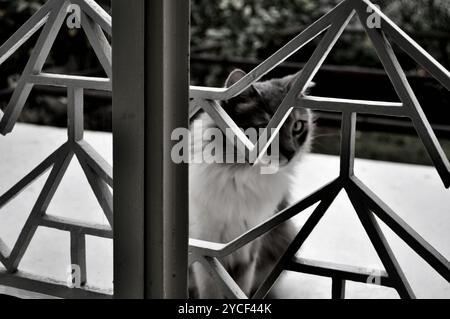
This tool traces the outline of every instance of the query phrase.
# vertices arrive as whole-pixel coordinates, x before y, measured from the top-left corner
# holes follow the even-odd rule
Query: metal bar
[[[144,229],[145,193],[145,158],[144,154],[145,144],[145,82],[144,67],[146,58],[144,41],[145,35],[144,1],[136,1],[116,0],[112,2],[114,31],[112,51],[113,55],[113,141],[114,175],[115,179],[113,205],[116,226],[114,230],[114,297],[121,299],[125,298],[142,299],[145,295],[144,285],[145,279],[144,271],[145,261],[144,245],[145,239]],[[123,29],[124,24],[129,27]]]
[[[112,51],[111,46],[108,41],[100,26],[88,16],[83,12],[81,21],[83,29],[90,43],[104,70],[109,78],[112,79]]]
[[[95,289],[90,287],[76,288],[67,288],[67,282],[61,282],[39,277],[21,272],[18,272],[12,275],[0,270],[0,285],[26,291],[59,298],[70,299],[112,299],[112,291]]]
[[[381,17],[382,23],[382,30],[392,38],[394,42],[408,54],[434,77],[445,87],[450,91],[450,72],[443,67],[440,63],[427,52],[408,35],[402,30],[390,19],[376,6],[367,0],[362,1]]]
[[[84,135],[84,97],[83,92],[85,91],[81,88],[68,87],[67,118],[68,116],[68,134],[69,142],[74,143],[83,139]]]
[[[198,102],[206,113],[208,113],[214,121],[217,126],[221,129],[227,138],[229,138],[233,146],[235,144],[234,139],[235,135],[239,141],[244,144],[247,149],[253,150],[255,146],[249,139],[217,101],[202,100]],[[231,129],[234,135],[228,134],[226,133]],[[240,149],[239,147],[236,148]]]
[[[75,147],[75,151],[77,155],[80,160],[84,160],[96,174],[112,188],[113,186],[113,170],[111,165],[86,141],[83,140],[76,143]]]
[[[0,66],[5,61],[13,54],[31,37],[47,22],[49,15],[50,10],[54,8],[58,1],[59,0],[49,0],[7,40],[0,48]]]
[[[367,280],[376,273],[380,280],[377,284],[388,287],[392,287],[393,284],[388,275],[384,270],[372,269],[344,265],[326,262],[312,260],[296,257],[291,262],[286,265],[286,270],[290,271],[303,273],[317,276],[333,278],[339,278],[343,280],[364,283],[372,283]]]
[[[279,259],[273,269],[260,286],[252,298],[253,299],[261,299],[265,297],[281,274],[287,264],[289,263],[318,224],[341,190],[341,186],[336,188],[327,193],[300,231],[286,251]]]
[[[131,1],[117,0],[113,4],[115,30],[113,35],[114,85],[113,95],[114,169],[115,184],[114,193],[115,234],[114,263],[116,298],[187,298],[188,231],[188,164],[175,165],[171,159],[171,133],[175,128],[188,127],[189,91],[189,1],[165,0],[148,1],[142,0]]]
[[[355,144],[357,115],[353,113],[344,112],[342,115],[341,142],[340,163],[340,176],[344,178],[355,175],[354,174]]]
[[[7,267],[9,271],[14,271],[16,270],[38,227],[38,219],[43,216],[61,181],[73,156],[73,154],[70,150],[65,153],[61,153],[54,166],[27,220],[17,240],[9,258]]]
[[[42,73],[37,74],[32,74],[27,77],[27,82],[32,84],[41,85],[63,87],[74,87],[94,90],[101,91],[111,91],[112,89],[111,80],[107,78],[92,77],[80,76],[66,75],[58,74]]]
[[[332,278],[332,299],[345,299],[346,283],[346,281],[340,278]]]
[[[77,156],[80,164],[91,187],[91,188],[95,195],[97,200],[101,207],[111,227],[113,227],[113,197],[111,192],[106,183],[97,175],[95,173],[87,164],[83,159]]]
[[[306,96],[298,99],[297,102],[299,108],[308,108],[314,110],[324,111],[341,112],[358,113],[362,114],[381,115],[400,117],[407,117],[408,115],[404,109],[402,103],[390,102],[383,102],[363,100],[356,100],[333,98],[310,96]]]
[[[32,89],[33,84],[27,83],[28,75],[40,72],[46,60],[60,28],[65,18],[68,5],[68,1],[60,1],[51,11],[48,20],[43,29],[39,37],[26,66],[12,96],[9,103],[4,110],[4,114],[0,123],[0,133],[4,135],[8,134],[13,128],[17,120]]]
[[[372,211],[389,227],[435,270],[448,281],[450,281],[450,262],[433,247],[410,226],[402,219],[385,203],[373,192],[358,179],[353,177],[351,186],[355,188],[354,192],[359,192],[361,196]]]
[[[87,278],[86,255],[86,239],[84,234],[76,232],[70,232],[70,239],[71,265],[77,267],[80,272],[81,273],[75,272],[72,275],[72,282],[76,284],[81,286],[85,286],[87,282]],[[80,275],[80,278],[75,277]]]
[[[158,0],[146,5],[146,13],[149,22],[146,37],[148,59],[146,64],[147,88],[146,132],[151,139],[145,151],[146,169],[146,196],[145,230],[148,235],[146,239],[146,297],[185,298],[187,294],[188,234],[189,223],[188,218],[188,164],[177,165],[171,159],[172,140],[171,135],[175,128],[188,128],[189,94],[189,37],[190,5],[189,1],[167,0]],[[155,146],[161,152],[154,152]]]
[[[202,108],[198,103],[205,100],[198,100],[192,99],[189,104],[189,118],[192,122],[192,120],[198,113]],[[1,116],[0,118],[1,120]]]
[[[67,150],[67,144],[64,144],[53,153],[49,156],[28,174],[4,194],[0,198],[0,208],[6,205],[12,200],[34,181],[41,176],[51,168],[54,164],[56,159],[60,157],[63,152],[64,154]]]
[[[10,251],[9,247],[4,242],[1,238],[0,240],[0,264],[2,264],[6,267],[7,262],[7,258],[5,258],[9,255]]]
[[[393,282],[393,286],[398,292],[401,298],[409,299],[416,298],[410,286],[406,277],[403,272],[378,223],[373,214],[365,205],[357,193],[352,192],[352,188],[348,188],[347,191],[349,197],[366,232],[370,239],[389,276]]]
[[[219,88],[210,88],[194,86],[191,87],[191,98],[198,98],[214,100],[227,100],[240,94],[248,88],[253,83],[282,63],[291,56],[307,44],[313,40],[329,27],[332,22],[336,20],[336,17],[344,5],[346,1],[343,1],[329,12],[302,32],[301,34],[296,37],[266,60],[259,65],[233,86],[227,89]]]
[[[44,216],[41,218],[39,218],[37,222],[39,227],[40,226],[55,229],[63,231],[73,232],[77,232],[86,235],[104,238],[113,239],[112,230],[109,226],[101,225],[90,224],[58,217],[54,216]]]
[[[229,251],[223,252],[223,251],[226,246],[226,244],[217,243],[190,238],[189,241],[189,254],[191,258],[190,265],[194,261],[196,261],[203,256],[207,256],[220,258],[225,255]]]
[[[221,288],[227,298],[234,299],[249,299],[225,269],[217,258],[209,257],[203,257],[200,261],[208,272],[216,281]]]

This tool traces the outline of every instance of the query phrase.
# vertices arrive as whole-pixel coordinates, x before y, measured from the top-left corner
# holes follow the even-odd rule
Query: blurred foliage
[[[192,54],[206,54],[224,57],[241,57],[261,59],[265,59],[271,54],[340,2],[340,0],[222,0],[213,2],[208,0],[192,0]],[[403,29],[414,36],[421,45],[441,62],[450,67],[448,42],[450,38],[450,0],[386,0],[374,2]],[[348,28],[355,32],[344,33],[326,63],[338,65],[357,65],[369,67],[381,67],[376,55],[357,20],[353,19]],[[213,66],[208,78],[197,78],[195,67],[193,74],[193,82],[204,81],[206,85],[218,85],[217,78],[223,77],[222,70],[217,66]],[[309,57],[314,47],[315,40],[312,45],[308,45],[297,54],[293,56],[292,61],[303,62]],[[405,68],[412,69],[417,67],[403,55],[399,54],[401,61],[405,61]]]
[[[387,0],[385,3],[385,11],[387,15],[392,17],[393,19],[407,30],[418,32],[440,32],[450,34],[450,1],[446,0],[417,0],[413,1],[407,0]]]
[[[69,73],[98,72],[99,65],[93,52],[89,47],[89,44],[82,30],[75,29],[71,30],[63,27],[58,35],[55,44],[52,48],[50,55],[46,62],[44,69],[55,71],[64,71]],[[46,0],[0,0],[0,43],[4,43],[7,39],[39,9]],[[5,87],[6,84],[13,85],[14,80],[20,73],[25,65],[32,50],[39,33],[39,31],[0,67],[1,76],[0,79],[0,88]],[[106,9],[109,10],[109,6],[110,0],[96,1]]]
[[[317,19],[338,4],[341,0],[192,0],[192,51],[193,55],[206,54],[224,57],[240,57],[262,59],[266,58]],[[379,4],[385,13],[409,33],[422,35],[414,37],[428,51],[446,66],[450,67],[449,55],[450,23],[450,0],[379,0],[374,2]],[[63,27],[47,63],[46,68],[64,68],[69,72],[95,71],[98,64],[81,30],[69,30]],[[379,62],[369,42],[363,33],[351,34],[345,33],[328,59],[326,63],[341,65],[358,65],[372,67],[380,67]],[[0,43],[2,43],[20,27],[46,0],[0,0]],[[4,75],[0,79],[0,88],[6,86],[6,77],[16,75],[27,60],[34,41],[31,40],[12,57],[10,62],[0,67],[0,71]],[[194,83],[202,76],[195,73],[209,73],[212,78],[206,85],[217,85],[214,74],[224,72],[213,67],[209,70],[193,68],[193,79]],[[310,55],[316,42],[307,46],[291,59],[303,63]],[[110,0],[97,0],[106,10],[110,9]],[[349,27],[354,30],[359,28],[355,18]],[[416,66],[405,59],[407,69],[412,69]]]
[[[268,48],[281,40],[279,36],[283,30],[287,30],[291,27],[306,26],[331,9],[340,0],[222,0],[215,2],[207,0],[192,0],[192,43],[194,51],[203,48],[211,48],[215,53],[232,56],[258,57]]]

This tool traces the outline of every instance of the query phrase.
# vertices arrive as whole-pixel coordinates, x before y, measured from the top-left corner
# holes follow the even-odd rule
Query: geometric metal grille
[[[368,278],[376,270],[362,270],[356,267],[330,264],[300,259],[295,256],[340,192],[345,190],[386,271],[376,271],[380,275],[380,284],[397,290],[401,298],[415,298],[414,294],[375,217],[379,218],[446,280],[450,282],[450,262],[429,244],[413,229],[354,175],[355,137],[357,113],[362,113],[410,118],[426,148],[445,186],[450,188],[450,163],[436,137],[421,107],[391,46],[390,41],[394,42],[414,59],[446,88],[450,91],[450,73],[424,50],[368,0],[345,0],[231,87],[222,89],[198,87],[191,87],[191,117],[201,109],[208,113],[224,132],[230,129],[243,144],[256,159],[264,153],[292,110],[297,107],[342,113],[341,146],[341,172],[338,178],[318,191],[275,215],[268,220],[227,244],[220,244],[190,239],[190,263],[201,262],[217,282],[229,298],[264,298],[284,270],[299,272],[332,278],[332,298],[345,298],[345,282],[352,281],[366,283]],[[369,21],[368,7],[381,18],[381,28],[370,28],[366,23],[362,23],[402,103],[367,101],[305,96],[306,89],[355,13],[361,21]],[[218,102],[227,100],[240,94],[263,76],[322,33],[324,36],[299,76],[274,115],[261,139],[256,145],[252,144]],[[253,296],[246,296],[222,265],[220,259],[227,256],[317,203],[317,207],[278,262]]]
[[[57,297],[72,298],[97,298],[110,297],[110,292],[94,290],[87,285],[86,252],[86,235],[112,239],[113,214],[112,207],[112,193],[109,187],[113,188],[112,168],[84,139],[83,111],[84,89],[111,91],[112,66],[111,61],[111,47],[104,32],[111,36],[111,17],[92,0],[72,0],[68,1],[48,0],[0,49],[0,65],[9,57],[38,30],[43,28],[4,114],[0,109],[0,133],[4,135],[12,131],[17,120],[34,85],[56,86],[67,88],[68,140],[7,192],[0,197],[0,209],[12,200],[27,187],[46,172],[51,171],[28,218],[13,248],[9,248],[0,240],[0,262],[6,269],[6,273],[0,271],[0,284],[29,291],[41,293]],[[81,25],[108,78],[101,78],[42,73],[42,69],[58,33],[65,20],[68,8],[72,4],[78,5],[80,10]],[[70,233],[71,264],[79,266],[79,279],[82,288],[69,289],[66,282],[51,281],[18,272],[19,265],[38,227],[58,229]],[[74,157],[78,160],[95,195],[109,223],[109,226],[91,225],[46,215],[46,211],[70,163]]]
[[[263,154],[293,108],[298,107],[342,113],[341,173],[338,178],[321,189],[227,244],[213,243],[190,239],[190,263],[198,261],[206,266],[229,297],[247,298],[218,260],[230,254],[315,204],[319,205],[258,291],[253,297],[264,297],[283,270],[302,272],[333,278],[333,298],[345,297],[345,282],[349,280],[363,282],[374,272],[349,266],[335,265],[294,258],[295,254],[306,240],[341,190],[346,191],[386,270],[381,272],[381,285],[396,288],[401,297],[410,298],[414,295],[375,218],[375,214],[441,275],[450,282],[450,263],[399,217],[353,174],[356,117],[359,112],[411,118],[445,186],[450,188],[450,165],[418,102],[388,41],[393,41],[419,63],[445,87],[450,90],[450,73],[367,0],[345,0],[252,71],[243,79],[228,89],[191,87],[191,117],[201,108],[208,113],[222,130],[230,128],[246,147],[257,156]],[[60,297],[108,297],[104,292],[94,291],[85,285],[80,289],[69,289],[62,283],[51,282],[16,272],[21,260],[37,228],[48,227],[70,232],[72,264],[81,266],[83,282],[86,278],[85,235],[112,238],[112,176],[112,168],[83,138],[83,89],[111,91],[111,47],[105,35],[111,35],[111,17],[92,0],[48,0],[0,49],[0,65],[38,30],[43,28],[15,91],[4,113],[0,110],[0,133],[5,134],[11,132],[34,84],[66,87],[68,96],[68,141],[46,159],[0,198],[0,209],[36,179],[50,169],[50,174],[14,247],[10,249],[0,240],[0,262],[7,270],[6,274],[0,271],[0,284]],[[367,19],[367,6],[371,7],[382,19],[382,29],[365,28],[402,103],[347,100],[302,95],[356,11],[360,19]],[[267,144],[253,145],[221,107],[219,103],[238,95],[252,84],[322,33],[323,38],[295,84],[277,111],[263,137]],[[82,10],[81,17],[82,26],[108,78],[99,78],[42,73],[42,68],[57,34],[63,23],[69,4],[78,4]],[[45,212],[70,162],[76,156],[109,222],[110,228],[83,224],[47,216]]]

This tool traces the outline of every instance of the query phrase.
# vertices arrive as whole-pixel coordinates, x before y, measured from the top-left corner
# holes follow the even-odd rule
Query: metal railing
[[[84,140],[83,103],[85,89],[104,91],[111,91],[112,64],[111,59],[111,47],[105,34],[111,35],[111,17],[92,0],[48,0],[0,49],[0,65],[9,57],[36,32],[42,28],[40,35],[4,113],[0,111],[0,133],[4,135],[12,131],[34,85],[63,87],[67,89],[68,138],[66,142],[9,190],[0,197],[0,208],[5,206],[48,170],[50,173],[17,240],[11,249],[0,240],[0,262],[7,271],[0,271],[0,285],[56,297],[69,298],[97,298],[110,297],[112,292],[92,288],[87,281],[86,256],[86,235],[112,239],[113,215],[112,191],[108,188],[113,186],[112,167]],[[81,26],[106,73],[109,78],[100,78],[43,73],[42,69],[58,33],[66,18],[68,7],[73,4],[79,6]],[[69,288],[67,282],[59,282],[20,272],[18,268],[38,227],[52,228],[70,233],[70,250],[71,264],[77,266],[77,271],[73,273],[74,288]],[[87,224],[46,215],[46,211],[62,180],[70,163],[75,158],[79,162],[90,185],[108,221],[109,226]]]
[[[265,297],[283,270],[307,273],[332,278],[332,298],[345,298],[345,281],[365,282],[375,271],[300,259],[295,256],[342,189],[347,192],[358,216],[385,267],[385,271],[378,271],[381,285],[395,288],[402,298],[413,298],[414,294],[375,218],[376,215],[442,276],[450,282],[450,262],[430,245],[353,174],[356,114],[366,113],[411,118],[445,186],[450,188],[450,164],[421,108],[393,51],[389,41],[393,41],[419,63],[446,88],[450,90],[450,73],[428,54],[368,0],[344,0],[340,4],[245,76],[242,80],[228,89],[218,88],[190,87],[191,117],[201,109],[210,115],[222,130],[231,129],[249,151],[246,155],[258,156],[263,154],[293,108],[297,107],[342,113],[341,173],[339,177],[313,194],[275,215],[270,219],[227,244],[214,243],[191,239],[189,244],[189,263],[200,262],[206,267],[227,296],[232,298]],[[0,198],[0,209],[41,174],[51,169],[50,175],[15,246],[10,251],[0,240],[0,261],[8,271],[0,273],[0,285],[4,285],[60,297],[108,297],[103,292],[93,291],[86,286],[71,290],[62,283],[45,282],[16,271],[35,231],[40,226],[54,228],[71,232],[71,262],[82,266],[83,280],[85,282],[85,235],[112,238],[112,196],[108,187],[112,187],[112,169],[83,139],[82,111],[83,89],[111,90],[111,49],[104,32],[111,35],[111,17],[91,0],[50,0],[0,48],[0,64],[4,61],[40,28],[44,28],[9,104],[1,115],[0,130],[4,135],[12,130],[34,83],[66,87],[68,91],[68,141],[34,170]],[[303,93],[354,15],[364,21],[368,19],[368,7],[381,18],[380,28],[371,28],[362,23],[400,98],[401,103],[352,100],[307,96]],[[322,33],[322,39],[294,85],[279,107],[259,143],[255,145],[247,138],[218,103],[238,95]],[[220,258],[225,257],[315,204],[317,207],[254,296],[246,296],[221,264]],[[47,74],[41,74],[42,67],[65,16],[67,7],[71,3],[79,5],[82,10],[82,27],[110,79],[105,79]],[[44,214],[74,154],[79,161],[110,223],[111,228],[86,225],[50,218]],[[147,280],[142,266],[149,257],[141,248],[160,251],[151,240],[140,246],[136,255],[130,252],[123,264],[141,264],[129,287],[136,288],[139,280]],[[131,225],[135,225],[146,218],[130,213]],[[141,284],[137,296],[147,296]],[[140,19],[135,28],[143,33]],[[139,97],[132,106],[141,107]],[[149,210],[139,204],[138,210]],[[157,261],[156,269],[165,263]],[[142,139],[143,134],[132,133]],[[119,251],[125,252],[127,247],[123,246]],[[130,9],[137,13],[140,7]],[[136,156],[143,157],[141,149]],[[138,199],[145,201],[142,193]],[[179,265],[172,265],[175,272]],[[161,286],[167,282],[161,279]],[[119,215],[125,221],[125,216]]]
[[[224,132],[229,128],[235,134],[229,138],[238,138],[253,156],[262,155],[270,144],[272,136],[276,135],[293,108],[306,108],[314,110],[341,112],[342,116],[340,176],[329,184],[229,243],[221,244],[194,240],[190,240],[190,264],[200,262],[217,281],[229,298],[264,298],[284,270],[311,274],[332,278],[332,298],[345,298],[345,281],[367,282],[373,273],[379,274],[379,285],[395,288],[402,298],[414,298],[414,294],[377,221],[375,215],[388,226],[444,278],[450,282],[450,262],[431,246],[413,229],[354,175],[356,114],[370,114],[403,117],[411,119],[431,158],[445,186],[450,188],[450,164],[414,94],[390,44],[392,40],[414,59],[444,86],[450,90],[450,73],[424,50],[368,0],[345,0],[245,76],[230,88],[191,87],[191,117],[201,108],[210,115]],[[355,13],[359,17],[400,99],[401,103],[366,101],[306,96],[304,92]],[[341,190],[345,190],[384,267],[385,271],[311,261],[297,258],[296,254],[322,218]],[[278,108],[261,139],[256,145],[246,137],[224,110],[219,102],[235,97],[322,33],[323,37],[295,83]],[[270,273],[253,296],[246,296],[220,263],[220,259],[229,255],[317,203],[317,207]],[[369,18],[369,12],[375,13],[380,19],[380,28],[371,28],[365,23]]]

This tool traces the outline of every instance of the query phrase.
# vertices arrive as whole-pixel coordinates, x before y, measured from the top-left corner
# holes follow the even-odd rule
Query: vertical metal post
[[[172,147],[171,134],[174,128],[188,127],[189,77],[189,1],[169,0],[133,0],[113,0],[113,120],[114,142],[114,286],[116,298],[185,298],[187,293],[188,211],[188,166],[174,164],[170,156]]]
[[[332,299],[345,299],[346,286],[346,282],[344,279],[340,278],[332,278]]]
[[[354,175],[355,146],[355,141],[356,127],[357,117],[356,113],[347,112],[343,112],[342,115],[341,140],[341,161],[340,174],[344,179],[350,176]]]

